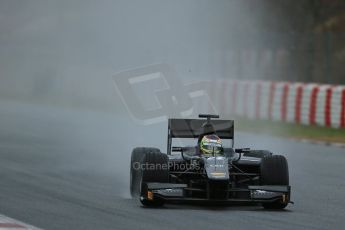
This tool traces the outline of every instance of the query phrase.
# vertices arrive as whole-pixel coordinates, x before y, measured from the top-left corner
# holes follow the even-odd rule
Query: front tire
[[[141,176],[141,184],[140,199],[141,203],[145,206],[161,206],[165,203],[161,200],[156,198],[154,200],[150,200],[146,199],[147,191],[146,185],[144,184],[149,182],[168,183],[169,181],[168,156],[165,154],[160,153],[162,152],[154,152],[150,151],[152,152],[148,152],[144,155],[142,163],[145,165],[149,165],[154,166],[154,169],[148,168],[143,168]]]
[[[165,183],[169,183],[169,181],[168,155],[161,153],[159,149],[155,148],[137,148],[132,151],[131,166],[131,193],[133,197],[139,197],[141,203],[145,206],[160,206],[164,204],[164,202],[156,197],[154,200],[147,200],[147,189],[145,185],[150,182]],[[140,166],[138,168],[138,161]]]
[[[152,152],[156,153],[160,153],[160,150],[156,148],[138,147],[134,149],[133,150],[131,155],[130,176],[130,192],[132,197],[139,197],[140,195],[141,167],[143,159],[146,153]]]
[[[289,176],[288,165],[287,161],[285,157],[280,155],[274,155],[272,156],[268,156],[263,158],[261,162],[260,171],[260,177],[261,185],[289,185]],[[287,203],[283,203],[281,200],[270,203],[264,203],[262,204],[265,209],[284,209],[287,205]]]

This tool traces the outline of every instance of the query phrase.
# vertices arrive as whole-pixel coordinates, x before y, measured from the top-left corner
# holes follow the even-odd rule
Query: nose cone
[[[229,180],[229,172],[228,159],[224,157],[210,157],[206,159],[205,160],[205,168],[207,175],[210,180]]]

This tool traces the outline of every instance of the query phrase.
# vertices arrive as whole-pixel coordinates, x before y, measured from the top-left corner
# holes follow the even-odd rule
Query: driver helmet
[[[214,155],[221,153],[222,149],[222,142],[220,138],[216,135],[212,134],[213,135],[206,135],[201,139],[200,146],[201,154],[211,155],[216,154]]]

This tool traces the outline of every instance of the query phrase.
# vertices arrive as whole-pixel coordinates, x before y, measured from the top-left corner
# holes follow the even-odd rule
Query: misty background
[[[175,1],[149,0],[84,1],[2,0],[0,6],[0,94],[1,98],[13,98],[61,104],[82,105],[118,110],[120,105],[110,77],[121,70],[157,63],[166,63],[172,66],[181,78],[205,79],[224,78],[302,81],[313,81],[325,83],[344,83],[344,71],[342,67],[345,59],[344,32],[344,3],[340,1],[305,0],[300,1],[246,0],[220,0],[216,1],[200,0]]]

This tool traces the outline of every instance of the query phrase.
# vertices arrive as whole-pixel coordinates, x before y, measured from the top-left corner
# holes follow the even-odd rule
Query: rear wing
[[[204,125],[208,122],[204,119],[169,119],[168,124],[168,140],[167,153],[170,154],[171,148],[172,138],[198,138],[209,133],[205,132]],[[214,128],[213,132],[222,139],[230,139],[234,140],[234,120],[211,120],[210,122]]]

